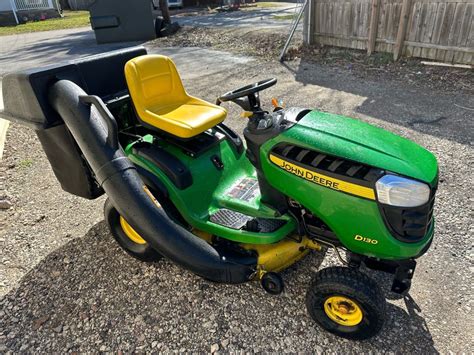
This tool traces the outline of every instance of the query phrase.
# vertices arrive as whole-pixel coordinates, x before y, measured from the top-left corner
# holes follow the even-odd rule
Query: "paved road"
[[[289,27],[292,22],[292,19],[278,19],[276,17],[297,14],[302,5],[299,4],[285,3],[281,3],[281,7],[273,8],[260,8],[256,9],[230,12],[225,12],[207,15],[201,15],[189,17],[176,17],[177,22],[183,25],[191,26],[234,27],[256,27],[260,28],[269,27]]]
[[[261,96],[266,104],[272,96],[281,97],[291,106],[316,107],[332,112],[350,115],[410,138],[434,152],[439,159],[441,178],[436,206],[437,234],[431,249],[419,262],[410,298],[397,298],[386,290],[389,301],[386,327],[381,335],[369,341],[355,343],[341,340],[314,327],[304,308],[304,292],[315,269],[337,263],[331,253],[323,260],[317,256],[311,257],[283,274],[288,286],[284,296],[271,298],[254,285],[226,286],[211,284],[167,262],[152,265],[135,262],[119,250],[106,230],[101,209],[104,200],[86,201],[61,192],[34,133],[15,124],[10,128],[4,159],[0,164],[0,182],[14,202],[14,208],[2,213],[0,242],[1,248],[0,353],[7,349],[38,352],[93,351],[169,351],[174,350],[209,351],[214,343],[224,351],[307,352],[334,351],[339,353],[396,352],[406,353],[467,352],[474,347],[472,339],[472,260],[472,166],[474,160],[472,112],[455,105],[474,108],[474,99],[465,95],[416,89],[391,82],[373,82],[354,78],[350,72],[296,61],[286,66],[199,48],[159,49],[175,58],[188,92],[212,101],[219,93],[268,76],[277,76],[280,83]],[[94,45],[90,31],[78,30],[52,34],[51,40],[42,46],[30,37],[16,44],[24,58],[11,53],[9,59],[1,57],[1,69],[47,63],[97,52],[107,48]],[[229,105],[229,124],[240,131],[246,122],[238,116],[238,109]],[[387,285],[388,279],[379,273],[376,280]]]

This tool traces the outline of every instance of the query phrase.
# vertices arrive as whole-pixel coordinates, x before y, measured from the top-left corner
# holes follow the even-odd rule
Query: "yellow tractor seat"
[[[160,55],[145,55],[129,60],[125,66],[125,75],[130,95],[139,119],[143,123],[181,138],[191,138],[222,122],[226,117],[227,111],[221,107],[188,95],[184,88],[174,63],[170,58]]]

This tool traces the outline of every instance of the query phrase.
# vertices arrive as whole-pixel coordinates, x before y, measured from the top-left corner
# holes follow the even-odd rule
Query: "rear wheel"
[[[308,311],[317,324],[329,332],[348,339],[359,340],[370,338],[380,332],[384,323],[386,302],[381,290],[374,280],[357,270],[343,267],[329,267],[317,273],[307,293],[306,303]]]
[[[113,236],[120,246],[129,254],[139,260],[148,262],[161,260],[161,255],[148,244],[128,223],[118,212],[112,204],[110,199],[107,199],[105,203],[104,210],[105,220]]]

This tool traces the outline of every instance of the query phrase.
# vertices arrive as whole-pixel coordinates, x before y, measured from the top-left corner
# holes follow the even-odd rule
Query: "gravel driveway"
[[[387,323],[382,333],[370,341],[352,342],[335,337],[317,328],[307,314],[304,305],[305,292],[312,275],[319,268],[336,264],[336,259],[330,251],[323,260],[321,255],[314,254],[283,273],[287,288],[284,294],[276,297],[266,294],[255,284],[229,286],[210,283],[164,260],[154,264],[141,263],[129,257],[116,246],[103,221],[102,208],[104,197],[90,202],[64,193],[60,188],[33,132],[14,124],[9,130],[4,159],[0,164],[0,190],[5,190],[13,202],[13,208],[0,212],[0,244],[2,252],[0,264],[0,352],[75,352],[226,351],[306,352],[390,352],[405,353],[468,352],[473,350],[472,292],[473,254],[472,194],[474,157],[473,142],[473,112],[459,106],[474,108],[474,99],[467,95],[418,89],[396,83],[364,80],[353,76],[350,71],[294,61],[284,65],[212,51],[185,49],[170,49],[165,52],[175,57],[189,92],[211,101],[220,93],[266,77],[277,76],[280,83],[261,95],[267,105],[273,96],[284,98],[288,105],[305,106],[353,116],[414,140],[434,152],[439,159],[441,176],[436,208],[437,233],[431,250],[420,259],[410,297],[401,299],[388,291],[389,279],[381,273],[374,276],[383,283],[389,303]],[[233,106],[226,121],[240,132],[245,122]]]

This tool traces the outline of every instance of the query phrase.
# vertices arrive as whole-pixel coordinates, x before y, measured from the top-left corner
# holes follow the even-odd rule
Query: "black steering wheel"
[[[224,102],[231,101],[235,100],[239,98],[253,96],[259,92],[268,88],[276,84],[278,80],[275,78],[271,78],[269,79],[263,80],[250,85],[245,86],[235,90],[227,92],[218,98],[218,102]]]

